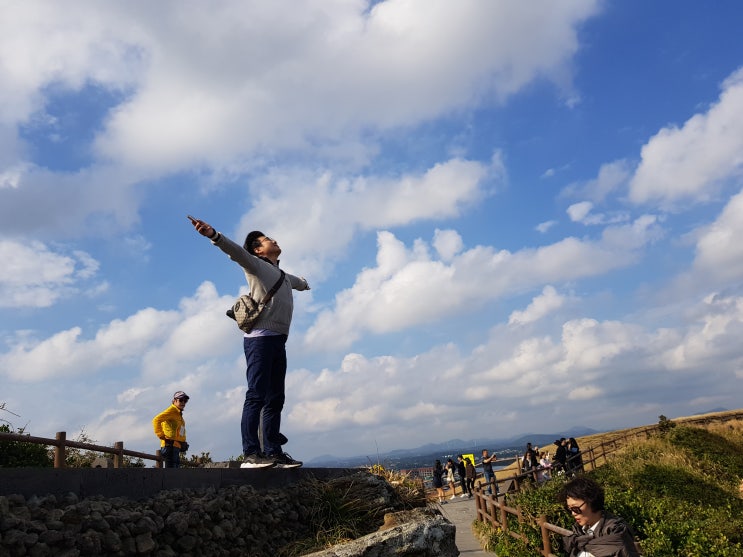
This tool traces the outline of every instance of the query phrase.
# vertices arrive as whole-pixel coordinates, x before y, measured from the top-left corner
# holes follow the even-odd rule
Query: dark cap
[[[246,237],[245,242],[243,246],[245,250],[254,255],[253,247],[254,249],[254,244],[257,240],[265,235],[263,232],[255,230],[250,232]]]
[[[181,391],[174,392],[173,399],[180,399],[189,400],[190,398],[185,392]]]

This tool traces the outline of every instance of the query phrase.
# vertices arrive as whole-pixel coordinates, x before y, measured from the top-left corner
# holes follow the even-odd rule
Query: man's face
[[[261,244],[253,250],[257,255],[261,255],[265,257],[276,256],[281,255],[281,249],[276,241],[272,238],[264,236],[257,241]]]
[[[173,404],[182,411],[183,411],[188,401],[188,399],[183,398],[173,399]]]

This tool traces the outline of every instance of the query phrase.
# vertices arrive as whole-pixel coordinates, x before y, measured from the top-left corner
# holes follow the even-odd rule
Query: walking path
[[[484,551],[472,531],[472,524],[476,516],[476,508],[474,498],[461,498],[458,496],[454,499],[447,499],[445,503],[438,505],[443,515],[456,526],[456,530],[455,541],[461,555],[467,557],[494,557],[495,554]]]

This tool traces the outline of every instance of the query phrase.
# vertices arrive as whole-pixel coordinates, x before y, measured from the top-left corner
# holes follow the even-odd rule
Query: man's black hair
[[[605,496],[603,488],[595,481],[585,476],[579,476],[565,484],[558,496],[558,501],[565,504],[568,497],[575,499],[582,500],[587,503],[593,511],[604,511]]]
[[[245,250],[254,255],[255,255],[254,249],[260,246],[259,238],[263,237],[266,235],[260,231],[255,230],[250,232],[246,237],[245,242],[243,246]]]

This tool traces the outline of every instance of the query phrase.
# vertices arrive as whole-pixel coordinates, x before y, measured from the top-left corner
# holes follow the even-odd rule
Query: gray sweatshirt
[[[249,286],[251,296],[259,303],[278,280],[281,273],[277,265],[251,254],[242,247],[223,234],[220,233],[211,241],[242,268]],[[255,324],[254,329],[265,329],[288,335],[293,311],[293,298],[292,289],[301,291],[309,289],[309,285],[304,278],[285,273],[284,282],[263,310]]]

